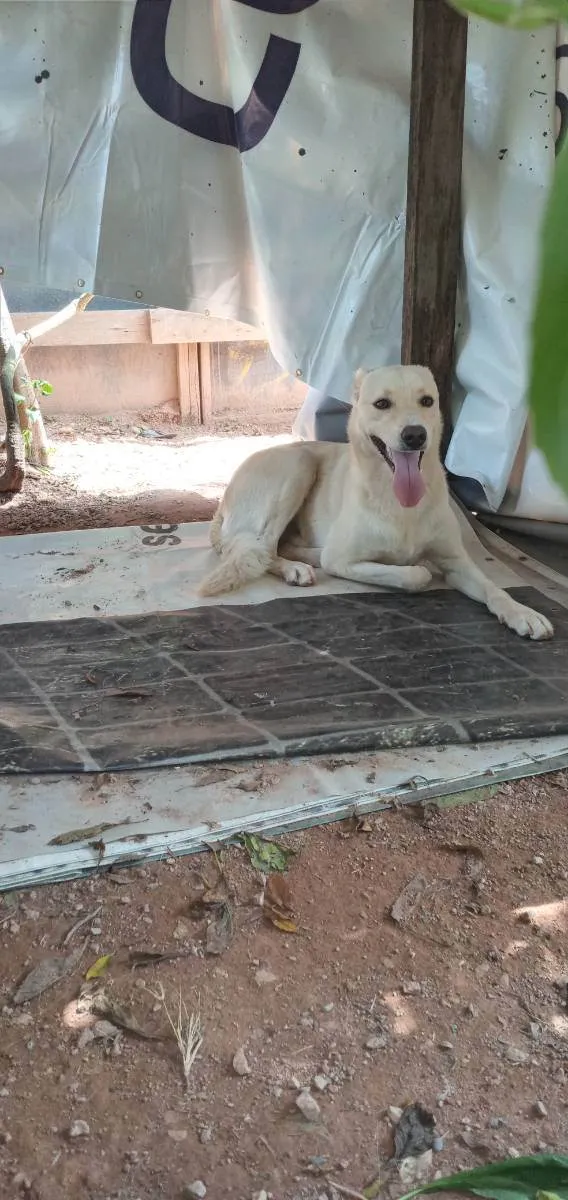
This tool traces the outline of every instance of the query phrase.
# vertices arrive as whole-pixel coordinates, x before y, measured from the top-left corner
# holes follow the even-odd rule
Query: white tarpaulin
[[[3,0],[0,27],[0,260],[9,282],[78,290],[229,317],[265,327],[274,354],[283,366],[322,391],[347,400],[355,367],[399,360],[413,0]],[[457,365],[461,409],[447,461],[452,472],[480,481],[493,508],[501,504],[524,429],[527,331],[532,302],[539,223],[554,161],[556,31],[522,34],[470,22],[464,159],[465,273]],[[531,516],[549,516],[550,483],[545,471]]]

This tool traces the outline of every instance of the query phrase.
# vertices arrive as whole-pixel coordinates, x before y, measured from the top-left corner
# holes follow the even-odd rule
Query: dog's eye
[[[428,408],[434,406],[434,401],[433,396],[425,395],[421,397],[419,402],[421,406]]]
[[[382,397],[377,399],[373,402],[373,406],[377,409],[382,410],[386,410],[392,408],[392,401],[386,397]]]

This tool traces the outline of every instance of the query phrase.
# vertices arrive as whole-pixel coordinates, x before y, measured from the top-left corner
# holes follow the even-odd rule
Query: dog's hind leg
[[[244,463],[229,486],[223,502],[222,527],[220,514],[215,519],[214,544],[221,556],[220,564],[200,583],[199,595],[212,596],[237,589],[267,573],[274,574],[294,586],[308,586],[316,581],[312,568],[307,564],[289,562],[278,554],[279,542],[303,504],[316,479],[317,465],[308,451],[298,448],[299,452],[294,461],[288,454],[279,456],[274,452],[261,453]]]

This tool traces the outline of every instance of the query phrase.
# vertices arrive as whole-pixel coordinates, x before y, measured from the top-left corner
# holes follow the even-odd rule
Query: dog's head
[[[353,407],[349,428],[350,440],[357,452],[364,455],[367,460],[374,454],[388,467],[392,475],[394,493],[402,507],[414,507],[422,500],[426,489],[421,470],[424,457],[430,451],[438,456],[441,434],[441,420],[438,391],[430,369],[418,366],[403,366],[356,372],[353,396]]]

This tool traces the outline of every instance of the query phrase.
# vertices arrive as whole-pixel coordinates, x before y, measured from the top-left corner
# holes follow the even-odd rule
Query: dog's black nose
[[[401,433],[401,441],[406,450],[411,451],[416,451],[420,450],[425,446],[427,438],[427,433],[423,426],[417,425],[409,425],[404,427]]]

